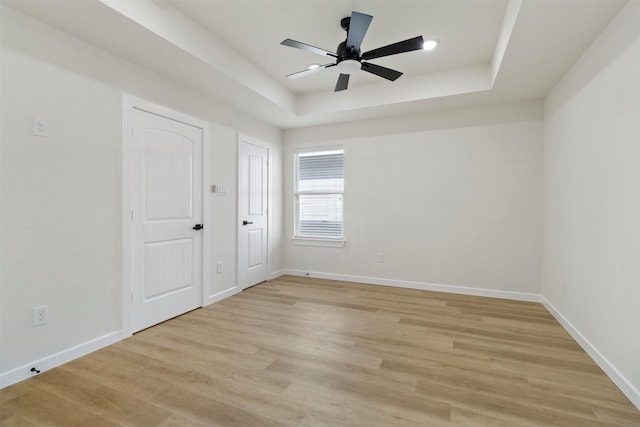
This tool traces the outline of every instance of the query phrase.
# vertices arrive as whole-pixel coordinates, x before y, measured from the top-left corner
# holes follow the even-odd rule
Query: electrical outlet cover
[[[47,304],[42,306],[35,307],[34,306],[33,311],[32,326],[36,326],[48,323],[48,308]]]

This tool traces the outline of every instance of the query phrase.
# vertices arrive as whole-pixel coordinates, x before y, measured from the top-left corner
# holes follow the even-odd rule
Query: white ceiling
[[[624,0],[543,0],[321,1],[222,0],[208,1],[170,0],[166,1],[136,0],[19,1],[10,0],[3,3],[141,65],[237,109],[281,128],[288,128],[514,100],[543,97],[563,75],[624,5]],[[416,51],[370,61],[405,73],[395,83],[361,71],[351,76],[348,91],[333,93],[338,73],[335,67],[295,80],[284,78],[288,74],[305,69],[309,64],[331,62],[318,55],[280,45],[286,37],[333,51],[347,35],[340,27],[340,19],[351,14],[351,10],[374,16],[362,46],[365,51],[419,35],[440,41],[434,51]]]
[[[355,10],[374,17],[362,45],[362,52],[421,35],[427,38],[436,38],[442,47],[431,52],[421,51],[377,59],[371,62],[401,71],[407,75],[415,75],[441,71],[473,65],[490,63],[508,0],[494,0],[490,2],[468,1],[355,1],[350,2],[306,1],[214,2],[171,0],[171,4],[217,37],[228,42],[241,54],[294,93],[327,92],[333,91],[338,73],[335,68],[303,79],[286,79],[285,75],[305,69],[311,63],[328,63],[333,62],[314,54],[282,46],[279,43],[288,37],[335,52],[337,45],[346,38],[346,32],[340,28],[340,20]],[[379,78],[363,71],[352,76],[349,87],[371,83],[380,83]]]

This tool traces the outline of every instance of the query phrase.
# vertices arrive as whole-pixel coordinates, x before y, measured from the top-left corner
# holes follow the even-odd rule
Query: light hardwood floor
[[[146,330],[116,344],[0,391],[0,423],[4,426],[22,425],[99,426],[368,426],[640,426],[640,413],[540,304],[284,276],[203,309],[199,309]]]

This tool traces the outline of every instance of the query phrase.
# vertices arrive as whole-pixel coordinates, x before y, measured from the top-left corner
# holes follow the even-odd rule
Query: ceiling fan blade
[[[349,76],[351,75],[347,74],[342,74],[342,72],[339,76],[337,83],[335,87],[335,92],[339,91],[346,90],[348,86]]]
[[[389,80],[394,81],[404,73],[398,71],[370,63],[362,62],[361,67],[362,70],[379,76]]]
[[[371,21],[372,20],[372,16],[356,12],[352,12],[350,20],[349,27],[346,44],[347,47],[355,47],[356,50],[359,49],[367,31]]]
[[[326,50],[307,44],[290,39],[286,39],[280,43],[283,45],[296,48],[324,56],[328,56],[332,57],[337,58],[336,54]]]
[[[366,52],[362,55],[362,59],[368,60],[411,51],[423,49],[424,42],[422,36],[418,36],[413,38],[392,44],[376,49]]]
[[[307,69],[287,75],[286,77],[290,79],[295,79],[309,75],[321,71],[325,69],[336,65],[335,63],[331,63],[329,64],[325,64],[313,69]]]

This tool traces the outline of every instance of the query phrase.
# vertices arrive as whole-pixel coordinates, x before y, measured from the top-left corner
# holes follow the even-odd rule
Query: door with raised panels
[[[269,151],[267,146],[241,135],[239,140],[238,189],[238,283],[241,290],[264,281],[269,278],[268,249],[268,164]]]
[[[203,214],[202,168],[203,164],[203,133],[202,129],[158,115],[135,109],[133,115],[134,170],[133,215],[133,332],[141,330],[201,306],[202,302],[203,238],[202,232]]]

